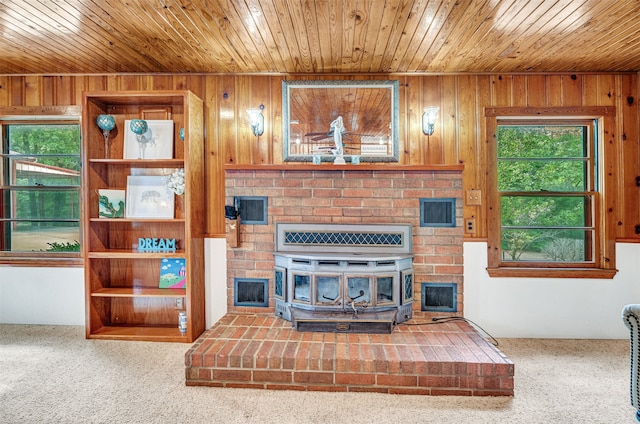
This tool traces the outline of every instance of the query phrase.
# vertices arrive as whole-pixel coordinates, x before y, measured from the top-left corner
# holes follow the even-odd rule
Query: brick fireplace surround
[[[201,336],[186,354],[186,385],[301,390],[354,391],[432,395],[513,396],[514,363],[464,321],[432,322],[434,316],[463,316],[464,297],[463,288],[462,168],[457,166],[413,167],[393,165],[336,166],[332,165],[285,165],[281,166],[231,166],[226,169],[226,205],[233,204],[233,196],[266,196],[268,200],[268,225],[241,225],[240,246],[227,249],[227,270],[228,314]],[[412,320],[397,325],[391,334],[299,332],[292,328],[291,323],[275,316],[273,279],[274,267],[274,232],[276,222],[376,224],[412,224],[415,291]],[[457,285],[457,313],[435,313],[421,311],[421,286],[423,282],[450,283]],[[456,227],[420,227],[420,198],[456,198]],[[234,278],[268,279],[269,301],[267,307],[234,306]]]

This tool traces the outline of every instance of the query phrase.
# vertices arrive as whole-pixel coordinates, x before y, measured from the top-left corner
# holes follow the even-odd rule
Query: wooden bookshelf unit
[[[205,330],[204,255],[205,212],[204,201],[203,101],[188,90],[155,92],[129,91],[83,92],[82,132],[83,146],[83,247],[85,271],[86,337],[91,338],[177,342],[192,342]],[[99,189],[127,190],[127,176],[166,176],[181,168],[185,169],[185,194],[174,196],[173,217],[151,218],[122,217],[108,218],[99,216]],[[173,120],[173,158],[147,159],[124,158],[126,129],[125,119]],[[179,273],[186,276],[186,288],[159,288],[161,263],[164,259],[183,260],[186,265]],[[140,239],[175,239],[175,250],[140,249]],[[108,114],[115,118],[115,127],[109,134],[107,155],[103,131],[95,124],[99,114]],[[180,311],[187,312],[187,332],[179,331],[178,320]],[[180,128],[184,128],[184,141],[180,137]]]

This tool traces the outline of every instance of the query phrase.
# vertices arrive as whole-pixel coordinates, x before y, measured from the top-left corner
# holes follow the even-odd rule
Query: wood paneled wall
[[[617,240],[640,242],[640,236],[635,233],[636,225],[640,225],[640,190],[635,183],[636,176],[640,175],[640,141],[638,98],[638,74],[530,74],[372,75],[218,75],[122,74],[124,75],[0,76],[0,106],[80,105],[82,91],[189,89],[205,101],[205,124],[208,212],[208,234],[213,237],[224,237],[224,164],[282,164],[281,79],[398,79],[400,83],[400,163],[408,165],[464,163],[463,189],[478,189],[486,192],[486,139],[483,108],[505,106],[616,106],[616,134],[619,192],[617,218]],[[250,131],[246,109],[265,105],[265,134],[256,138]],[[464,218],[476,217],[475,239],[486,239],[486,213],[483,206],[464,206]],[[420,129],[423,108],[432,105],[441,107],[433,136],[425,136]]]

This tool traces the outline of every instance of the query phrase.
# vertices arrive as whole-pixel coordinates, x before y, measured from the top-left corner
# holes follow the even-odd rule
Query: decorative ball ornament
[[[96,122],[97,126],[102,130],[108,132],[115,128],[115,120],[113,116],[104,114],[102,114],[97,116]]]
[[[148,128],[148,124],[145,120],[137,119],[133,119],[130,123],[130,128],[133,133],[137,135],[143,135],[147,132]]]
[[[139,159],[145,159],[145,150],[149,144],[153,144],[153,140],[145,135],[149,129],[147,121],[140,119],[135,119],[130,121],[130,128],[133,133],[136,134],[136,138],[139,148]]]
[[[184,135],[185,131],[184,128],[181,128],[179,132],[179,136],[182,141],[184,141]]]
[[[101,114],[97,116],[96,122],[97,126],[103,131],[105,154],[105,158],[109,158],[109,145],[108,141],[110,132],[115,126],[115,120],[113,116],[105,114]]]

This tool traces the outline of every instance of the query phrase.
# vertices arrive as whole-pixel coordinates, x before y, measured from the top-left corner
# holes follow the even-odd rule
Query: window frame
[[[487,196],[488,262],[487,271],[491,277],[576,278],[613,278],[617,271],[615,267],[615,190],[616,186],[615,159],[615,107],[566,107],[534,108],[501,107],[484,109],[487,139]],[[598,183],[593,194],[594,252],[593,262],[578,263],[514,261],[506,261],[502,259],[500,194],[498,190],[497,153],[497,131],[500,122],[511,121],[521,124],[525,122],[531,125],[552,125],[554,121],[584,121],[587,120],[595,121],[595,137],[593,148],[598,154],[593,159],[593,170]]]
[[[12,107],[0,106],[0,131],[5,131],[4,126],[12,124],[42,123],[63,124],[70,124],[77,125],[81,130],[81,106],[41,106],[37,107],[25,106],[16,106]],[[79,267],[83,266],[82,248],[80,252],[0,252],[0,266],[56,267]],[[83,231],[82,220],[83,207],[82,202],[82,191],[83,181],[81,172],[78,193],[80,216],[79,220],[80,238],[79,242],[82,243],[82,235]],[[80,134],[79,160],[82,161],[82,134]],[[4,145],[2,151],[4,154]]]

